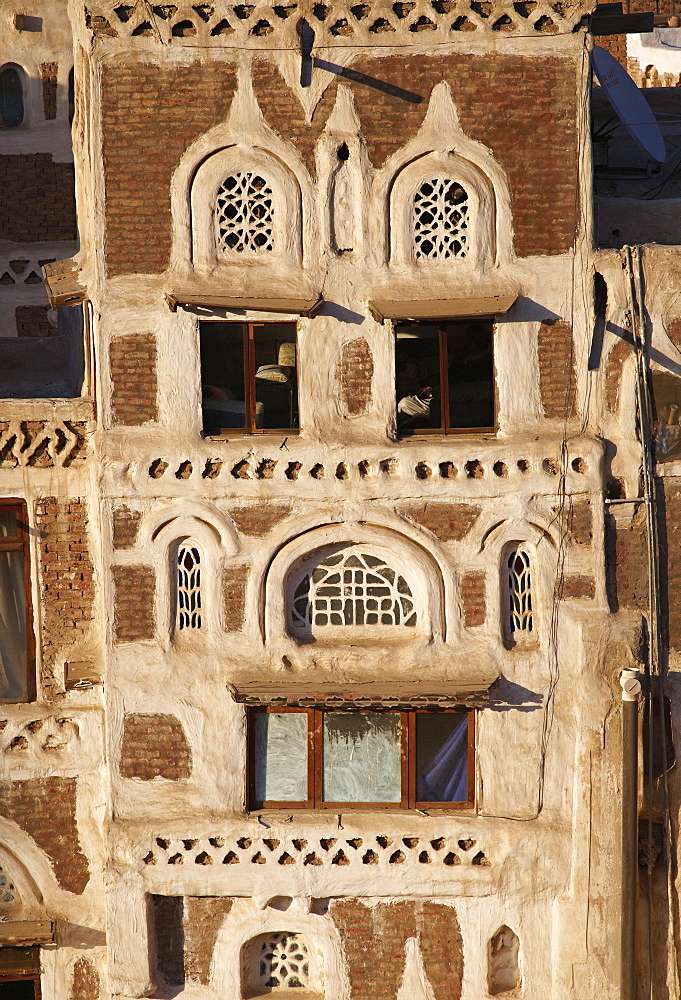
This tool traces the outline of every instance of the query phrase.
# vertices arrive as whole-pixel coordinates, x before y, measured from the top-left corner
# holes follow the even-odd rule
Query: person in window
[[[449,387],[450,421],[452,426],[461,427],[491,427],[494,421],[494,391],[492,347],[490,326],[480,323],[473,323],[464,329],[461,348],[455,351],[450,344],[450,359],[448,377]]]

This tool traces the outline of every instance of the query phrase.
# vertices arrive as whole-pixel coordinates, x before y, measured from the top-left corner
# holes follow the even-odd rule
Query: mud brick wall
[[[474,571],[463,574],[461,581],[461,593],[464,617],[464,624],[468,627],[474,627],[484,624],[486,616],[485,575],[484,571]]]
[[[508,175],[511,189],[517,255],[564,253],[573,247],[577,222],[577,153],[576,127],[577,63],[567,60],[504,56],[498,53],[493,60],[481,55],[420,56],[408,58],[361,58],[353,61],[349,74],[333,80],[316,109],[310,126],[304,126],[302,111],[275,68],[270,63],[256,62],[253,71],[256,94],[268,124],[284,137],[292,139],[312,170],[312,149],[332,108],[338,80],[352,89],[370,159],[377,168],[416,134],[422,123],[433,87],[444,79],[450,84],[464,133],[490,147]],[[413,101],[381,89],[380,83],[413,93]],[[547,189],[553,191],[549,204],[543,194]]]
[[[460,1000],[463,971],[463,947],[457,917],[453,908],[434,903],[405,901],[391,904],[381,903],[371,908],[352,898],[332,901],[330,913],[342,937],[347,962],[352,1000],[395,1000],[404,973],[406,941],[411,937],[418,937],[426,973],[436,1000]]]
[[[400,513],[430,531],[441,541],[460,541],[464,539],[475,523],[480,515],[481,510],[478,506],[464,504],[426,503],[418,503],[400,508]]]
[[[114,622],[116,642],[133,642],[153,639],[155,634],[154,606],[155,588],[155,574],[151,567],[143,565],[118,565],[113,567],[114,591]]]
[[[626,361],[633,352],[633,346],[626,341],[620,341],[613,346],[608,355],[605,366],[605,399],[608,412],[617,413],[620,405],[622,377],[622,369]]]
[[[141,517],[140,512],[131,510],[126,507],[118,507],[113,510],[113,545],[114,549],[123,549],[132,547],[136,543],[138,528]]]
[[[89,880],[88,864],[80,846],[76,821],[76,778],[49,777],[40,779],[6,781],[0,782],[0,815],[15,822],[30,836],[49,858],[60,886],[68,891],[79,894],[83,892]]]
[[[227,897],[185,897],[184,917],[185,939],[185,973],[188,981],[208,985],[210,976],[210,966],[217,935],[222,922],[232,908],[233,900]]]
[[[567,600],[576,599],[593,599],[595,595],[595,582],[592,576],[574,574],[566,576],[564,580],[561,594],[562,598]]]
[[[235,69],[222,62],[174,66],[159,66],[126,61],[122,58],[104,67],[102,82],[102,117],[106,202],[106,258],[109,275],[162,272],[167,266],[170,246],[170,180],[182,154],[197,137],[225,119],[235,87]]]
[[[9,240],[20,243],[43,241],[75,241],[77,237],[74,176],[74,168],[72,163],[54,162],[50,153],[34,153],[30,154],[0,155],[0,240]]]
[[[247,566],[238,566],[225,569],[223,577],[224,627],[227,632],[232,632],[240,630],[244,623],[246,591],[248,572]]]
[[[538,336],[538,348],[541,400],[546,418],[564,419],[574,415],[576,381],[572,331],[571,324],[557,321],[551,323],[545,322],[540,325]]]
[[[366,412],[371,402],[371,391],[374,369],[373,357],[368,343],[363,337],[344,345],[341,355],[336,367],[335,378],[341,403],[347,414],[351,416],[358,416]]]
[[[151,905],[151,915],[154,930],[155,960],[156,972],[161,981],[171,985],[185,985],[184,956],[183,897],[152,895],[150,899]]]
[[[88,534],[88,510],[84,500],[77,498],[68,499],[52,497],[41,500],[36,506],[36,526],[39,532],[42,616],[43,684],[47,691],[56,684],[54,673],[55,660],[60,650],[83,639],[93,617],[94,586],[93,567]]]
[[[366,56],[353,61],[351,73],[339,79],[352,89],[370,159],[377,168],[416,134],[423,121],[433,87],[443,79],[449,82],[465,133],[488,146],[508,175],[511,190],[516,252],[521,255],[566,253],[573,247],[578,216],[576,119],[577,107],[577,59],[523,57],[497,54],[492,62],[487,56],[458,54],[381,59]],[[185,150],[198,136],[225,119],[234,90],[234,68],[219,62],[164,68],[121,59],[103,68],[102,109],[106,203],[106,256],[109,275],[162,272],[168,267],[170,248],[170,178]],[[315,110],[312,122],[306,124],[301,106],[272,63],[256,55],[252,71],[256,94],[268,125],[298,148],[312,173],[314,145],[324,127],[336,96],[338,77],[331,82]],[[411,91],[413,99],[396,96],[397,89]],[[392,85],[393,93],[386,93],[383,84]]]
[[[57,327],[50,324],[47,317],[49,307],[40,305],[24,305],[15,307],[15,318],[17,334],[20,337],[43,337],[56,336],[58,332]]]
[[[590,500],[580,500],[575,502],[568,508],[567,515],[567,528],[574,543],[579,546],[587,547],[591,545],[593,538],[593,516],[591,502]]]
[[[58,62],[47,62],[40,64],[40,69],[42,84],[42,91],[44,116],[46,120],[54,120],[57,116],[57,82]]]
[[[86,958],[78,958],[74,965],[73,976],[70,1000],[99,1000],[100,994],[100,981],[98,973],[95,967]]]
[[[250,536],[262,537],[266,534],[282,520],[290,514],[293,508],[291,504],[273,504],[269,504],[239,508],[232,508],[228,510],[228,514],[240,532]]]
[[[120,769],[122,777],[150,780],[158,776],[170,780],[178,780],[188,778],[191,772],[191,752],[180,721],[175,716],[158,714],[131,714],[125,716],[121,753]]]
[[[660,488],[658,498],[661,502],[664,519],[660,527],[660,554],[663,600],[668,608],[668,634],[670,647],[675,650],[681,650],[681,479],[664,479]],[[640,543],[642,550],[646,544],[643,537]]]
[[[609,583],[611,603],[618,607],[642,610],[647,607],[648,598],[646,525],[646,514],[644,506],[640,505],[625,505],[629,510],[611,508],[606,520],[606,561],[613,572]]]
[[[134,426],[157,418],[157,406],[156,341],[151,333],[137,333],[117,337],[110,343],[110,368],[112,383],[112,408],[115,423]]]
[[[177,897],[151,896],[155,932],[156,970],[167,984],[184,985],[186,981],[208,985],[210,976],[210,967],[218,931],[224,919],[232,909],[233,901],[230,897]]]

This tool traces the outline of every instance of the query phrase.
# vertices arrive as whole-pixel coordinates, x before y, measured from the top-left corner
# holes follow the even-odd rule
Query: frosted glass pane
[[[303,713],[256,713],[254,717],[255,737],[255,797],[257,801],[306,801],[308,797],[307,788],[308,765],[307,748],[307,715]]]
[[[468,712],[437,713],[419,712],[416,717],[416,746],[417,802],[466,802],[468,798]]]
[[[24,554],[22,550],[0,552],[0,701],[22,700],[27,696],[25,591],[24,576]]]
[[[397,713],[384,712],[374,713],[332,713],[324,713],[323,726],[323,796],[325,802],[401,802],[401,716]]]

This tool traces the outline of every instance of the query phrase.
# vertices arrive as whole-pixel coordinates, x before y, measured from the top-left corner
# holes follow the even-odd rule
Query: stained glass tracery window
[[[178,626],[179,630],[194,629],[200,629],[202,625],[201,563],[201,557],[198,547],[191,542],[182,542],[178,548],[177,557],[177,598]]]
[[[216,214],[219,249],[224,252],[250,252],[271,251],[273,247],[273,218],[274,212],[273,191],[266,179],[256,173],[246,172],[235,172],[224,180],[217,194]]]
[[[301,631],[311,627],[320,628],[339,626],[400,626],[413,627],[418,623],[412,592],[405,578],[381,558],[365,552],[354,552],[350,554],[335,553],[326,557],[310,572],[303,575],[294,592],[291,613],[291,625],[294,631]]]
[[[533,634],[534,625],[533,616],[532,586],[530,557],[527,551],[519,546],[512,549],[507,556],[508,630],[511,637],[521,634],[527,636]]]
[[[434,259],[465,258],[468,253],[468,237],[467,232],[469,208],[468,195],[464,188],[453,178],[434,177],[423,181],[415,193],[413,203],[413,222],[415,255],[417,259]]]

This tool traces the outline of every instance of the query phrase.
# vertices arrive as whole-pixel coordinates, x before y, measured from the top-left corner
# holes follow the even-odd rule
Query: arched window
[[[275,155],[262,148],[236,144],[216,151],[205,158],[192,176],[190,192],[191,218],[191,264],[199,268],[228,267],[245,260],[268,266],[278,260],[284,262],[286,267],[299,265],[301,261],[302,239],[302,212],[301,191],[297,175]],[[178,212],[183,212],[185,208],[178,204]]]
[[[190,540],[185,540],[178,545],[176,570],[177,574],[177,626],[180,631],[191,629],[201,629],[202,623],[201,555],[199,549],[195,543]]]
[[[452,258],[466,258],[468,254],[468,233],[469,199],[467,191],[458,181],[449,177],[435,176],[423,181],[414,194],[412,219],[415,257],[421,259],[446,260]]]
[[[534,637],[534,616],[530,554],[522,545],[514,545],[507,552],[505,558],[506,593],[505,627],[507,639],[516,642],[522,639],[528,639]]]
[[[251,997],[299,989],[307,995],[320,992],[322,987],[322,964],[321,957],[306,936],[296,932],[282,931],[257,936],[246,944],[244,951],[243,994]]]
[[[358,549],[348,554],[336,552],[325,557],[312,569],[304,573],[295,586],[290,614],[290,624],[294,634],[319,628],[355,626],[401,626],[412,627],[417,624],[417,614],[411,589],[405,578],[382,558]]]
[[[24,107],[22,81],[19,69],[7,65],[0,73],[0,120],[3,128],[13,128],[21,125],[24,119]]]
[[[273,246],[274,193],[268,181],[257,172],[235,172],[225,178],[217,193],[216,215],[218,247],[220,251],[237,253],[271,251]]]

